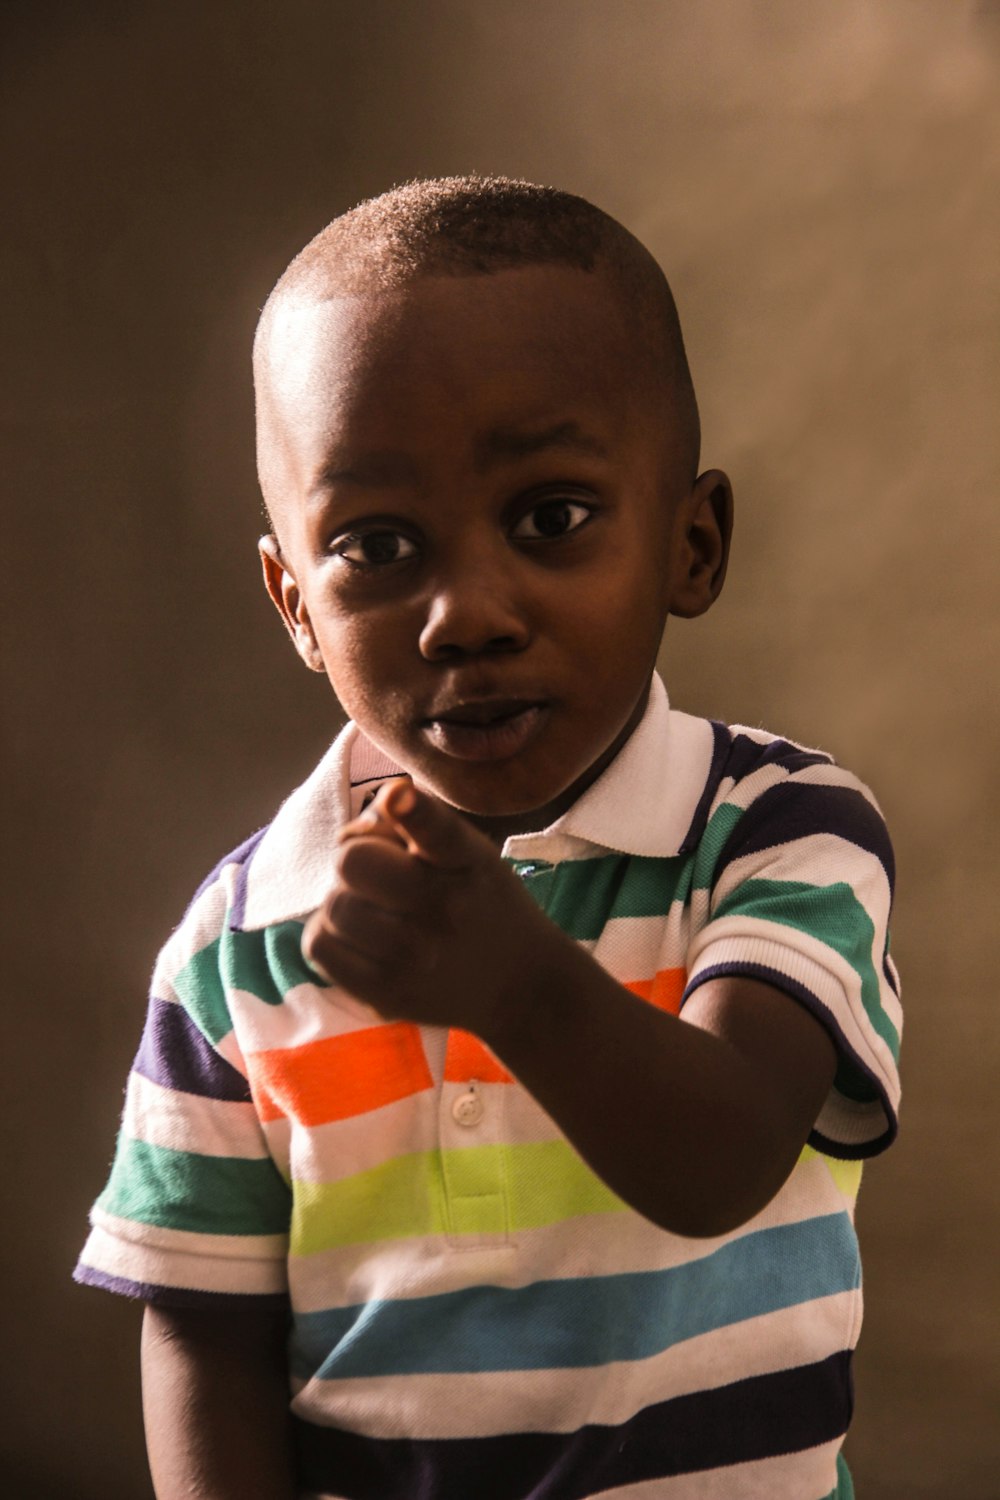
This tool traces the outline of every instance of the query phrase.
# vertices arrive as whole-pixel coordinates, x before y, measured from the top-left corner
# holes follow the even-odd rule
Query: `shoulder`
[[[354,726],[348,723],[307,778],[285,798],[270,821],[222,856],[203,878],[163,950],[176,964],[228,932],[272,925],[271,910],[281,908],[283,917],[296,902],[294,892],[303,885],[322,850],[328,850],[336,830],[345,819],[350,799],[350,765]]]
[[[869,786],[827,752],[757,728],[712,722],[713,754],[701,802],[688,842],[719,869],[733,859],[786,845],[799,845],[803,853],[810,840],[838,839],[877,859],[891,888],[896,871],[891,843],[879,805]]]
[[[397,771],[348,721],[309,776],[282,803],[271,821],[222,857],[203,880],[160,953],[154,980],[161,989],[174,985],[179,973],[195,981],[215,970],[246,967],[268,933],[296,930],[326,894],[330,877],[330,857],[340,828],[356,810],[366,790]]]

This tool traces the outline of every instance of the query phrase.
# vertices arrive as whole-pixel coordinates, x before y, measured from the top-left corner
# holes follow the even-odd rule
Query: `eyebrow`
[[[552,449],[562,450],[602,458],[607,457],[607,448],[595,438],[587,434],[575,420],[569,420],[532,433],[511,429],[495,429],[476,445],[476,466],[483,471],[505,460],[531,456]]]
[[[476,470],[484,472],[508,460],[515,460],[551,450],[558,450],[601,458],[608,457],[608,450],[601,442],[586,433],[575,420],[568,420],[534,432],[508,428],[496,428],[475,443],[474,458]],[[374,488],[418,483],[418,467],[410,456],[400,451],[385,449],[362,454],[343,463],[336,460],[324,467],[318,477],[318,490],[344,484]]]
[[[334,487],[339,484],[349,484],[361,487],[379,488],[399,484],[415,484],[417,477],[417,466],[406,454],[393,450],[376,450],[342,461],[336,459],[324,466],[318,476],[317,490]]]

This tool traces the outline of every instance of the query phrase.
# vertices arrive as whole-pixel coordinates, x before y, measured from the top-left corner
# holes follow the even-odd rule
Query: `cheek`
[[[374,723],[377,719],[390,720],[393,716],[392,707],[405,683],[407,655],[405,644],[398,631],[391,630],[387,623],[366,615],[346,613],[326,620],[319,639],[327,676],[344,710],[359,723]]]

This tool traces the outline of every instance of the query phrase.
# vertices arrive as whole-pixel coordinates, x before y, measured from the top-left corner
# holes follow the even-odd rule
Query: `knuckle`
[[[359,846],[357,842],[349,842],[340,846],[334,857],[334,872],[337,878],[343,882],[349,882],[356,877],[358,868],[358,854]]]
[[[325,902],[324,913],[327,920],[333,927],[339,928],[349,921],[355,900],[349,891],[342,886],[338,886],[330,894]]]

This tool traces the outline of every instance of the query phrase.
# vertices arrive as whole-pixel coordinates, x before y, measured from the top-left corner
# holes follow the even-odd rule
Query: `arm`
[[[710,980],[691,997],[680,1020],[633,996],[546,918],[487,841],[449,808],[401,787],[385,792],[365,819],[349,827],[337,858],[338,884],[303,934],[306,955],[345,989],[389,1016],[471,1030],[487,1042],[554,1119],[592,1169],[631,1206],[665,1229],[688,1235],[720,1235],[754,1216],[780,1188],[798,1157],[833,1079],[834,1046],[820,1024],[794,1000],[768,985],[738,977]]]
[[[500,1024],[491,1045],[553,1118],[593,1170],[635,1209],[666,1230],[692,1236],[720,1236],[752,1218],[778,1192],[794,1166],[834,1077],[835,1054],[832,1042],[817,1021],[795,1001],[770,986],[740,976],[707,982],[688,1001],[682,1019],[658,1010],[613,981],[582,949],[576,962],[567,954],[546,982],[544,1001]]]
[[[295,1500],[291,1451],[286,1343],[287,1315],[242,1304],[235,1310],[146,1306],[142,1338],[143,1407],[149,1463],[158,1500]]]

